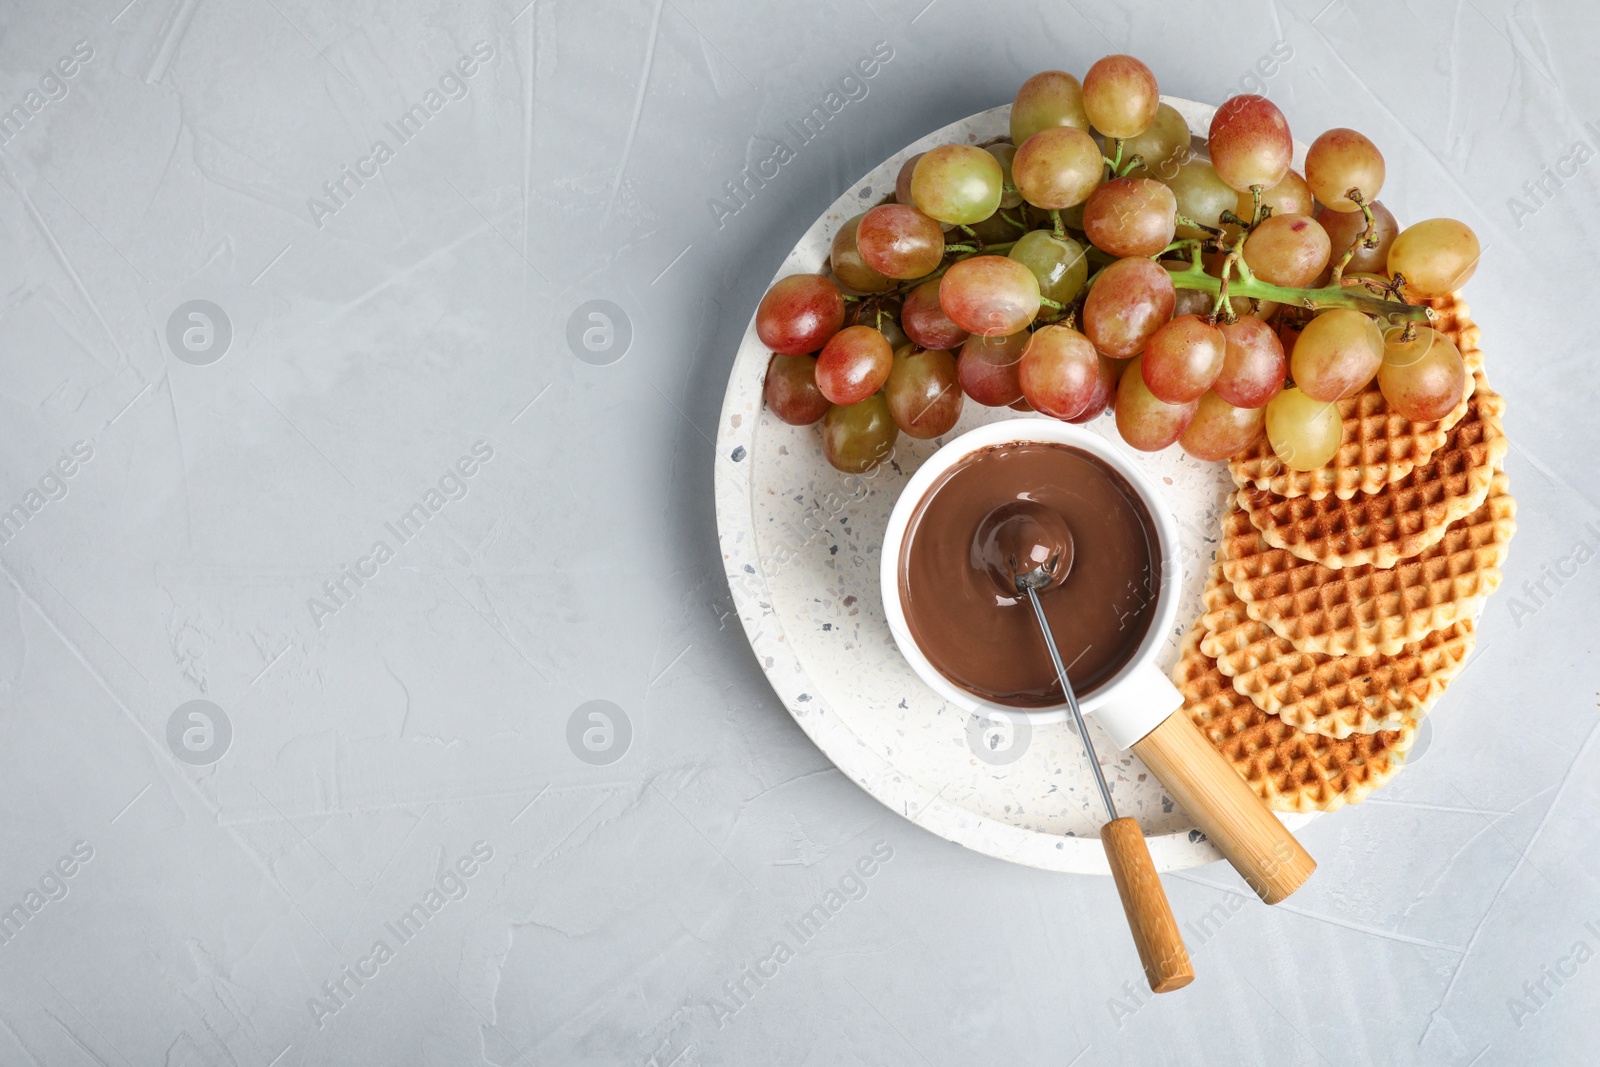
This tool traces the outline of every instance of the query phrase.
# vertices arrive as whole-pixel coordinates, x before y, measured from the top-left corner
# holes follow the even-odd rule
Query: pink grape
[[[1254,185],[1268,190],[1278,184],[1288,172],[1293,157],[1293,143],[1288,124],[1281,111],[1270,100],[1255,94],[1241,94],[1228,99],[1217,110],[1210,124],[1208,145],[1211,161],[1217,173],[1227,185],[1240,192],[1249,192]]]
[[[915,208],[897,204],[882,204],[863,214],[857,229],[856,242],[861,257],[869,268],[886,277],[899,280],[921,278],[936,270],[944,256],[944,232],[939,222]]]
[[[1385,178],[1385,165],[1382,155],[1372,141],[1357,131],[1346,128],[1334,128],[1323,133],[1311,144],[1306,157],[1306,180],[1315,196],[1327,208],[1336,212],[1359,212],[1360,204],[1347,198],[1346,193],[1353,188],[1359,190],[1363,201],[1369,203],[1378,196]]]
[[[1175,291],[1169,272],[1148,258],[1134,257],[1120,259],[1106,267],[1091,287],[1084,304],[1082,320],[1085,333],[1099,351],[1113,358],[1128,358],[1141,352],[1152,335],[1171,318],[1175,300]]]
[[[1330,242],[1327,234],[1317,222],[1308,215],[1272,215],[1260,223],[1245,241],[1244,260],[1258,278],[1271,284],[1297,288],[1307,286],[1324,270],[1329,261]]]
[[[1141,365],[1142,356],[1133,360],[1121,375],[1115,401],[1116,425],[1123,439],[1135,449],[1152,452],[1164,449],[1179,439],[1195,416],[1198,400],[1176,405],[1165,403],[1151,393],[1145,383]]]
[[[1082,333],[1063,325],[1048,325],[1034,331],[1024,350],[1019,367],[1019,379],[1023,395],[1035,410],[1059,419],[1069,419],[1080,415],[1099,391],[1100,358],[1091,342]]]
[[[1315,204],[1313,195],[1304,178],[1292,169],[1274,186],[1262,193],[1261,203],[1271,208],[1273,215],[1312,215]],[[1238,192],[1234,213],[1247,222],[1252,221],[1255,205],[1251,191]]]
[[[1210,388],[1221,400],[1235,407],[1248,408],[1261,408],[1283,388],[1287,362],[1283,347],[1276,332],[1258,317],[1246,316],[1220,327],[1226,341],[1224,366]]]
[[[1172,242],[1176,227],[1177,202],[1171,189],[1154,179],[1123,177],[1106,182],[1093,190],[1084,206],[1083,225],[1086,235],[1095,246],[1116,257],[1158,255]]]
[[[1013,180],[1028,204],[1048,210],[1069,208],[1083,203],[1100,182],[1104,171],[1104,161],[1100,146],[1084,131],[1068,126],[1044,128],[1019,146],[1012,163]]]
[[[1024,82],[1015,96],[1010,115],[1010,131],[1013,144],[1019,146],[1035,133],[1047,128],[1069,126],[1088,131],[1089,119],[1084,107],[1083,89],[1078,79],[1066,71],[1052,70],[1035,74]]]
[[[1226,341],[1223,331],[1195,314],[1176,317],[1158,329],[1146,345],[1141,362],[1145,385],[1157,399],[1170,404],[1185,404],[1198,399],[1209,390],[1224,366]]]
[[[786,354],[802,354],[817,351],[844,325],[845,301],[837,285],[829,278],[815,274],[797,274],[781,279],[770,288],[759,303],[756,318],[758,335],[764,345],[775,352]]]
[[[892,417],[899,430],[914,438],[927,439],[942,435],[954,427],[961,414],[964,398],[957,376],[957,359],[950,352],[925,350],[909,346],[894,355],[893,366],[883,390]]]
[[[959,261],[951,266],[940,281],[939,296],[940,305],[952,322],[971,333],[989,336],[1017,333],[1033,321],[1040,307],[1039,284],[1033,273],[1023,264],[1000,255],[981,255]]]
[[[1373,215],[1376,246],[1370,250],[1359,243],[1367,225],[1364,213],[1335,211],[1324,207],[1317,212],[1316,219],[1328,235],[1330,242],[1330,259],[1336,263],[1353,244],[1356,248],[1344,269],[1344,278],[1359,272],[1386,274],[1388,252],[1399,232],[1399,226],[1394,216],[1381,202],[1373,201],[1368,205]]]
[[[1083,84],[1084,106],[1090,122],[1096,130],[1110,138],[1131,138],[1146,131],[1155,120],[1160,101],[1160,91],[1153,72],[1140,60],[1128,55],[1109,55],[1095,62],[1086,74]]]
[[[1404,417],[1414,422],[1427,422],[1442,419],[1459,404],[1465,393],[1467,370],[1459,349],[1447,335],[1426,326],[1416,327],[1414,339],[1403,340],[1404,328],[1396,326],[1386,332],[1383,363],[1378,372],[1379,387],[1388,405]]]
[[[1353,309],[1339,308],[1320,313],[1308,323],[1295,343],[1290,362],[1291,374],[1298,389],[1315,401],[1330,402],[1354,394],[1370,382],[1382,364],[1384,349],[1383,336],[1376,323],[1366,315]]]
[[[1185,452],[1197,459],[1211,461],[1228,459],[1253,443],[1265,429],[1266,407],[1244,408],[1231,405],[1213,392],[1207,392],[1199,398],[1194,417],[1178,441]]]

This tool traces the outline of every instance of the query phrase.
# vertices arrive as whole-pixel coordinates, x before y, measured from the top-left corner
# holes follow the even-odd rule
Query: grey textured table
[[[625,1064],[1592,1063],[1600,944],[1595,626],[1600,522],[1593,281],[1600,104],[1596,14],[1581,3],[986,4],[888,0],[781,6],[695,0],[332,3],[315,0],[19,0],[0,13],[0,506],[11,516],[0,538],[0,1064]],[[1143,992],[1111,884],[1010,866],[946,843],[886,810],[831,767],[774,698],[731,611],[711,509],[712,445],[729,360],[767,278],[803,228],[858,174],[933,127],[1008,99],[1026,75],[1120,50],[1145,58],[1169,93],[1215,102],[1245,87],[1272,95],[1304,139],[1334,124],[1363,128],[1388,155],[1387,201],[1403,221],[1448,214],[1472,223],[1488,250],[1469,293],[1508,413],[1521,528],[1475,658],[1438,713],[1427,749],[1389,790],[1304,832],[1322,870],[1283,907],[1259,906],[1221,864],[1167,879],[1200,980],[1158,1001]],[[569,319],[595,299],[621,309],[589,344],[569,342]],[[808,141],[790,127],[838,87],[844,103]],[[792,149],[765,184],[730,185],[781,141]],[[845,901],[824,925],[797,935],[793,923],[834,891]],[[873,78],[841,81],[876,51]]]

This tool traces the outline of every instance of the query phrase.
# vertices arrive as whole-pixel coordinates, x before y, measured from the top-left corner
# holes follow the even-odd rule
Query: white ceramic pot
[[[1105,438],[1066,422],[1040,419],[1014,419],[984,425],[953,439],[924,462],[902,491],[890,515],[883,543],[880,581],[888,624],[898,648],[918,676],[952,705],[963,710],[1036,723],[1061,722],[1070,716],[1066,704],[1029,710],[986,702],[950,681],[932,665],[911,636],[902,600],[899,573],[907,528],[916,509],[936,480],[976,451],[1010,443],[1055,443],[1075,447],[1105,462],[1136,490],[1153,520],[1160,551],[1161,576],[1153,618],[1137,652],[1114,677],[1080,700],[1081,711],[1094,717],[1118,748],[1128,749],[1182,704],[1181,694],[1154,662],[1158,651],[1175,622],[1182,579],[1177,526],[1151,477]]]

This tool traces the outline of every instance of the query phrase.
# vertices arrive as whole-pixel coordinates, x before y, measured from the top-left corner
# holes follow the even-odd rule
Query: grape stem
[[[1279,286],[1261,281],[1253,276],[1240,258],[1235,265],[1240,271],[1239,278],[1230,282],[1206,273],[1198,263],[1177,271],[1165,263],[1176,288],[1202,291],[1218,295],[1219,301],[1224,295],[1251,298],[1285,304],[1317,311],[1332,308],[1348,308],[1384,317],[1391,322],[1428,322],[1432,317],[1431,309],[1423,305],[1413,305],[1401,300],[1390,300],[1363,292],[1359,289],[1337,285],[1314,289]]]
[[[1214,237],[1221,237],[1224,233],[1223,229],[1202,224],[1178,212],[1175,216],[1175,220],[1178,225],[1187,226],[1206,233]]]
[[[1347,198],[1358,205],[1366,222],[1366,227],[1334,265],[1330,275],[1330,285],[1340,285],[1343,272],[1358,247],[1369,249],[1375,248],[1377,244],[1376,221],[1366,201],[1358,188],[1353,187],[1345,193]]]
[[[1055,209],[1050,209],[1049,214],[1052,223],[1053,231],[1053,235],[1058,239],[1065,239],[1065,229],[1059,210]]]
[[[967,234],[972,240],[975,246],[975,251],[980,252],[984,251],[984,243],[980,235],[968,225],[963,224],[958,226],[959,229]]]

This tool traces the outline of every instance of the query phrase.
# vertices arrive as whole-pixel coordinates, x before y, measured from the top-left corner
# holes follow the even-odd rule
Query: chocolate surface
[[[929,489],[912,516],[901,553],[898,581],[912,638],[938,671],[960,688],[992,703],[1027,708],[1053,706],[1065,700],[1026,596],[1007,595],[996,585],[976,534],[994,508],[1019,500],[1034,501],[1058,512],[1072,532],[1072,563],[1064,581],[1041,595],[1042,603],[1077,694],[1083,698],[1113,677],[1135,655],[1154,617],[1161,576],[1159,544],[1152,517],[1134,488],[1110,466],[1084,450],[1054,443],[1013,443],[980,450],[950,469]]]

